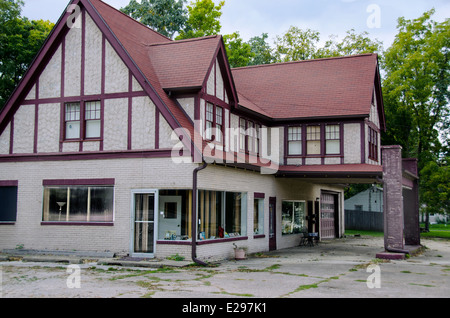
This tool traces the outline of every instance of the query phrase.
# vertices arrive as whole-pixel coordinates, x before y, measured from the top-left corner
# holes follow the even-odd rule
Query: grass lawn
[[[450,239],[450,225],[440,224],[430,224],[430,232],[426,233],[421,233],[421,237],[428,238],[428,237],[435,238],[443,238]],[[425,225],[421,223],[421,227],[425,228]]]
[[[430,227],[430,232],[426,233],[421,233],[421,237],[426,238],[441,238],[450,239],[450,224],[446,226],[444,225],[446,224],[431,224]],[[359,234],[362,236],[366,236],[383,237],[385,233],[381,232],[371,231],[349,230],[345,230],[345,235],[351,236]],[[421,224],[421,227],[424,228],[424,224]]]

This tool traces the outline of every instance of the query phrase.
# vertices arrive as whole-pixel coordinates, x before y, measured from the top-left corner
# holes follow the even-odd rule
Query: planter
[[[246,258],[246,251],[243,249],[235,249],[235,259],[238,260],[245,260]]]
[[[245,260],[246,258],[246,254],[247,248],[245,247],[239,247],[235,244],[233,242],[235,253],[235,260]]]

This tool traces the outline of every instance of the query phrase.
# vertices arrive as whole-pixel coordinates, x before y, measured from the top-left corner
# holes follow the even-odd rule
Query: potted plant
[[[239,247],[234,243],[233,242],[235,253],[235,260],[244,260],[246,259],[246,255],[247,249],[246,247]]]

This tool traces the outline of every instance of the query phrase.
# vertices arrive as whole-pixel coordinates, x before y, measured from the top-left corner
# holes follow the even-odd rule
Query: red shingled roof
[[[376,54],[365,54],[355,56],[331,58],[239,68],[232,69],[233,76],[240,98],[240,105],[255,111],[259,108],[275,119],[323,117],[369,115],[373,93],[376,73],[378,65]]]
[[[148,52],[151,58],[152,63],[162,87],[166,89],[187,88],[195,87],[200,88],[203,84],[220,42],[220,35],[200,38],[192,39],[162,43],[152,44],[148,46]]]

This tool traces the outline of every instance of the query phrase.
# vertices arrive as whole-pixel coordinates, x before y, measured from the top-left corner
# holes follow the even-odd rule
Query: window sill
[[[156,244],[165,245],[191,245],[192,243],[193,242],[189,239],[190,240],[158,240],[157,239]]]
[[[10,222],[4,221],[0,221],[0,225],[15,225],[15,221]]]
[[[343,158],[344,156],[340,154],[329,154],[325,155],[287,155],[287,158]]]
[[[67,139],[63,140],[63,143],[68,143],[85,142],[98,142],[104,140],[101,138],[86,138],[84,139]]]
[[[213,239],[197,241],[196,242],[197,245],[203,245],[219,243],[231,242],[233,241],[248,240],[248,236],[242,236],[238,237],[228,238]],[[190,240],[157,240],[156,242],[157,244],[166,245],[190,245],[192,244],[192,240],[188,239]],[[266,236],[264,235],[257,235],[259,236],[254,236],[254,238],[262,238]]]
[[[244,240],[248,240],[248,237],[246,236],[241,236],[237,237],[228,238],[212,239],[208,240],[196,241],[197,245],[205,245],[209,244],[222,243],[236,241]]]
[[[256,234],[252,237],[255,239],[260,239],[265,238],[265,234]]]
[[[43,226],[105,226],[110,227],[114,226],[114,223],[112,222],[56,222],[48,221],[44,221],[40,223]]]

